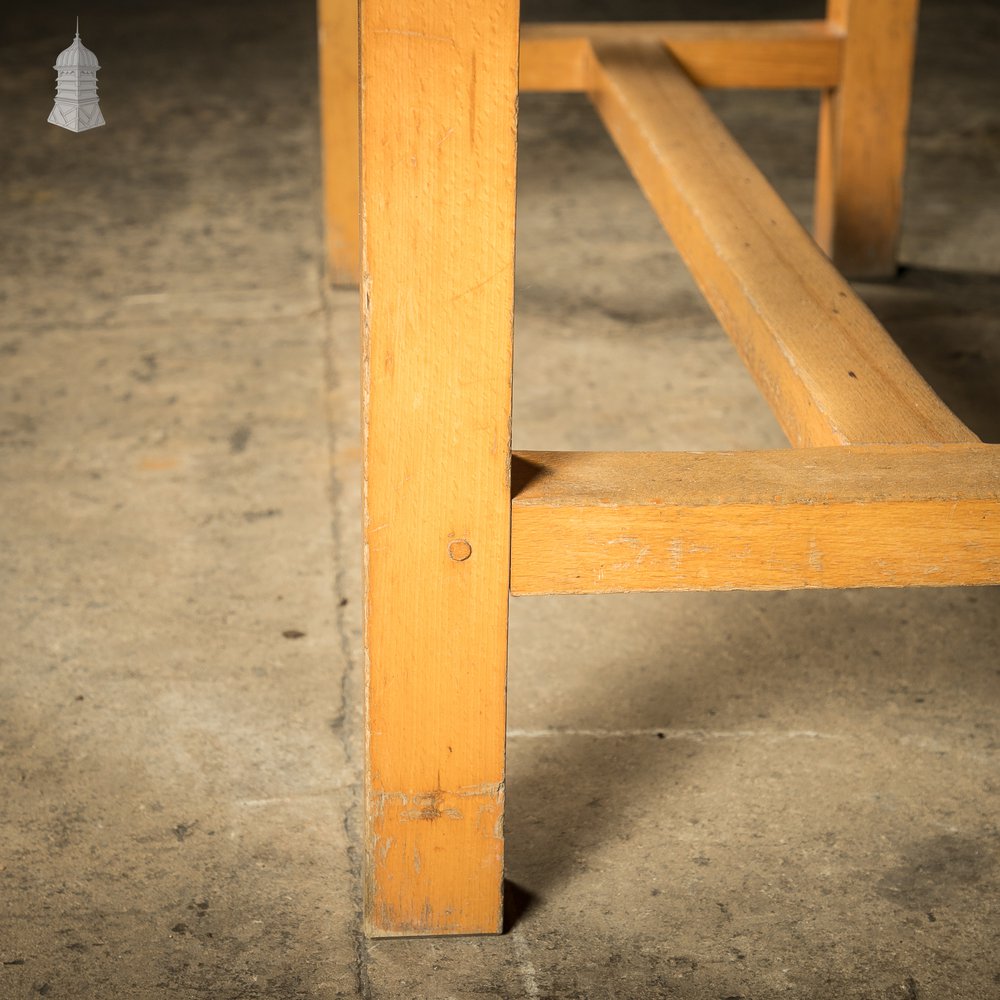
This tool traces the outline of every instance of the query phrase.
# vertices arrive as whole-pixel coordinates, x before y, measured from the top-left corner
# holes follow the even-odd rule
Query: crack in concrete
[[[332,314],[337,307],[321,269],[317,275],[323,307],[324,334],[322,340],[324,379],[327,392],[326,421],[330,472],[328,478],[331,541],[334,549],[333,598],[335,607],[334,622],[344,669],[340,685],[340,716],[345,719],[351,714],[349,707],[357,704],[358,663],[353,654],[346,605],[342,600],[346,582],[346,561],[343,557],[345,533],[340,507],[344,493],[334,458],[340,443],[337,432],[338,423],[330,409],[341,381],[333,361],[334,353]],[[359,818],[363,781],[351,781],[353,793],[344,815],[354,912],[350,929],[354,958],[353,969],[357,996],[363,1000],[372,1000],[374,993],[368,970],[369,961],[368,944],[363,930],[361,856],[357,846],[361,840]],[[357,768],[358,763],[349,725],[341,725],[335,728],[348,764]]]

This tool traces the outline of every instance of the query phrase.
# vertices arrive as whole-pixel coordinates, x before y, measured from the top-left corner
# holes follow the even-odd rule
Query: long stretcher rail
[[[692,79],[700,86],[724,88],[834,88],[840,81],[843,36],[824,21],[571,23],[564,24],[532,23],[522,24],[520,50],[520,90],[525,91],[585,91],[588,86],[588,71],[592,53],[591,44],[645,40],[667,45]]]
[[[938,398],[801,225],[711,109],[673,56],[656,42],[594,44],[590,94],[601,117],[709,303],[739,351],[792,444],[798,447],[857,444],[970,443],[978,440]]]

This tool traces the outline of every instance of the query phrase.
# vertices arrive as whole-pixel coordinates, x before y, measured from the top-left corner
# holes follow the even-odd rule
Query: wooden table
[[[372,935],[495,933],[502,929],[505,691],[508,595],[669,590],[776,589],[988,584],[1000,581],[1000,448],[983,444],[936,397],[843,277],[884,278],[895,272],[917,0],[830,0],[827,20],[794,22],[519,25],[517,0],[363,0],[360,22],[360,132],[357,115],[358,15],[354,0],[319,0],[327,235],[331,280],[361,283],[363,339],[366,736],[365,920]],[[518,89],[583,91],[589,97],[788,436],[790,450],[737,453],[512,453],[510,433],[516,128]],[[706,104],[698,87],[813,87],[822,91],[814,242]]]

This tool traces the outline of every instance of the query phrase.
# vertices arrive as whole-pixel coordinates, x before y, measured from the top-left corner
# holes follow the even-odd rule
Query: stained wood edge
[[[703,87],[784,89],[788,88],[829,89],[839,85],[841,70],[841,58],[844,34],[824,20],[804,21],[574,23],[567,24],[533,23],[522,24],[520,56],[520,90],[525,91],[585,91],[592,42],[662,41],[696,83]]]

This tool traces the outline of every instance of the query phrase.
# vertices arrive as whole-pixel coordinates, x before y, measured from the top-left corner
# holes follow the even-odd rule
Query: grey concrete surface
[[[507,861],[513,928],[501,938],[365,941],[359,933],[360,589],[357,306],[355,294],[322,287],[313,11],[310,4],[98,2],[81,13],[81,36],[98,55],[105,128],[77,135],[45,124],[54,88],[53,57],[70,41],[76,8],[53,2],[4,11],[3,88],[0,401],[0,998],[567,998],[962,998],[1000,998],[1000,657],[996,589],[518,599],[511,606]],[[514,440],[518,448],[704,449],[784,446],[780,432],[585,102],[575,96],[525,95],[521,107]],[[901,279],[859,289],[940,394],[985,440],[1000,440],[1000,120],[997,6],[984,0],[927,0],[921,26]],[[810,94],[724,94],[711,100],[802,218],[809,221],[817,98]],[[524,8],[528,18],[720,16],[748,13],[736,0],[610,4],[536,1]],[[754,16],[814,16],[818,4],[780,0],[753,5]]]

